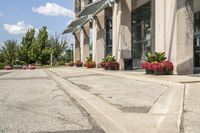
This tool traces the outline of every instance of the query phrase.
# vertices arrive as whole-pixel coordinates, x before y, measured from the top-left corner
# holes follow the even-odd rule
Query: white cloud
[[[36,8],[37,7],[33,7],[32,10],[34,12],[48,16],[64,16],[73,17],[73,12],[69,9],[63,7],[55,3],[46,3],[46,4],[45,6],[41,6]]]
[[[35,32],[39,31],[31,25],[26,25],[24,21],[20,21],[22,22],[18,22],[16,25],[6,24],[3,25],[5,30],[10,34],[15,34],[15,35],[20,34],[24,34],[29,30],[27,29],[33,28],[37,31]]]

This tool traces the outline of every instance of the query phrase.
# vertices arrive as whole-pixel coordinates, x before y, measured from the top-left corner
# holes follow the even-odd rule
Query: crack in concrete
[[[88,118],[88,122],[89,122],[93,130],[94,129],[98,129],[103,131],[100,133],[104,133],[104,131],[99,127],[101,127],[89,113],[75,100],[77,99],[75,99],[71,96],[70,95],[63,87],[59,82],[53,79],[51,75],[50,75],[48,70],[45,70],[46,74],[57,84],[58,84],[59,88],[68,96],[70,100],[82,113],[82,114]],[[75,85],[73,82],[66,78],[65,80],[66,80],[71,83]],[[56,75],[59,77],[60,77],[58,74],[54,73]],[[91,133],[93,133],[92,131]],[[96,133],[95,131],[94,133]]]
[[[186,112],[184,108],[186,107],[184,107],[185,105],[185,96],[186,88],[186,84],[184,84],[183,93],[183,98],[182,101],[183,99],[182,103],[181,108],[182,113],[181,111],[180,122],[179,129],[180,133],[184,133],[184,115]]]

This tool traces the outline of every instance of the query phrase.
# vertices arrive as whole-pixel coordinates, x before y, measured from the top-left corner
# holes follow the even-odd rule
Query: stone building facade
[[[92,0],[74,0],[74,20],[63,33],[67,33],[72,32],[74,36],[74,61],[79,60],[85,62],[87,57],[91,55],[94,61],[98,62],[99,64],[106,55],[114,55],[120,64],[120,69],[139,68],[140,64],[144,57],[146,51],[159,52],[165,52],[168,60],[172,61],[175,67],[174,72],[176,74],[190,74],[199,72],[200,68],[200,0]]]

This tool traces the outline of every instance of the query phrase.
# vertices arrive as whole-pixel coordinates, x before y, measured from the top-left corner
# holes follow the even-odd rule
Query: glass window
[[[150,51],[151,49],[151,5],[149,1],[148,3],[136,9],[132,12],[132,50],[133,66],[138,67],[140,66],[140,63],[141,61],[144,57],[146,51]]]
[[[200,12],[196,12],[194,16],[195,16],[194,21],[195,19],[194,24],[194,32],[195,30],[194,36],[195,34],[194,41],[194,67],[199,68],[200,66]]]
[[[79,13],[81,10],[81,0],[78,0],[78,9],[77,9]]]
[[[106,29],[106,34],[105,32],[106,36],[106,45],[105,48],[106,46],[105,53],[106,57],[108,55],[112,55],[112,17],[108,17],[106,20],[106,25],[105,23]]]

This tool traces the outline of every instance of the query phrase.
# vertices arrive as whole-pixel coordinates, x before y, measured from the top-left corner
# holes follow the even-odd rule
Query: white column
[[[117,30],[118,29],[117,22],[118,7],[118,3],[115,3],[113,9],[113,18],[112,16],[113,20],[112,21],[113,25],[112,28],[113,26],[113,31],[111,32],[113,32],[112,36],[113,34],[112,40],[113,40],[112,44],[113,42],[112,50],[113,56],[117,57],[115,56],[117,56],[118,46],[118,40],[117,42],[118,38],[117,40],[118,35]]]
[[[158,52],[163,52],[165,49],[165,0],[155,0],[155,8],[154,6],[155,10],[155,51]]]
[[[81,62],[85,63],[84,62],[84,34],[82,29],[80,32],[80,41],[81,55]]]
[[[93,37],[92,39],[93,41],[92,40],[93,44],[92,43],[93,47],[92,51],[93,53],[92,52],[93,57],[93,61],[97,62],[97,48],[96,44],[97,36],[96,31],[97,33],[96,24],[96,20],[94,20],[93,23],[93,27],[92,31],[93,30],[92,32],[93,36],[92,34]]]

